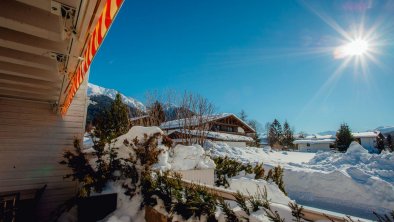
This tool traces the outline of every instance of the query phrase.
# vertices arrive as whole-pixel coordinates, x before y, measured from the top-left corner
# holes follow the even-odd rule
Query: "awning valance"
[[[75,95],[86,76],[88,70],[92,61],[104,39],[112,23],[124,0],[107,0],[92,34],[88,38],[87,44],[84,51],[82,55],[83,60],[79,64],[75,72],[72,76],[67,87],[66,87],[64,91],[65,97],[64,101],[60,108],[60,114],[65,115]]]

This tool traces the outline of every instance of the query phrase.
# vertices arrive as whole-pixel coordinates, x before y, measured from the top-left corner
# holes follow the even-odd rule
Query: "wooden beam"
[[[34,7],[42,9],[42,10],[51,11],[51,1],[49,0],[33,0],[35,1],[29,0],[15,0],[17,1]],[[78,6],[79,2],[79,0],[57,0],[55,1],[71,7],[75,8]]]
[[[34,54],[26,53],[19,51],[11,49],[0,47],[0,61],[12,63],[41,69],[57,72],[57,63],[55,59],[52,59],[48,57],[35,55]]]
[[[0,61],[0,72],[6,74],[33,79],[43,80],[51,82],[58,82],[61,80],[61,76],[56,72],[41,69],[30,67],[15,64],[11,63],[3,62]]]
[[[46,89],[60,88],[61,82],[60,80],[58,83],[56,83],[42,80],[32,79],[21,77],[0,73],[0,86],[2,83],[6,83],[13,84],[23,86],[27,86],[39,88]]]
[[[8,90],[13,91],[22,92],[26,93],[37,92],[41,94],[44,94],[59,95],[60,91],[60,88],[54,88],[44,89],[36,87],[26,86],[22,86],[17,84],[9,83],[0,83],[0,89]]]
[[[228,200],[236,201],[235,195],[236,197],[237,193],[238,192],[231,190],[222,188],[204,184],[192,182],[192,181],[184,179],[180,179],[183,186],[187,187],[191,187],[197,185],[201,186],[207,189],[210,193],[223,198],[223,199]],[[308,207],[304,207],[302,213],[305,214],[301,217],[304,219],[312,221],[319,221],[328,220],[327,216],[331,219],[336,222],[344,222],[348,221],[348,219],[344,214],[342,217],[337,214],[335,215],[325,212],[318,211],[317,209],[312,209]],[[271,204],[274,205],[282,207],[287,207],[289,206],[279,203],[277,203],[270,201]],[[246,197],[250,198],[250,195],[243,195]]]
[[[2,0],[0,3],[0,26],[6,28],[14,30],[20,32],[25,33],[42,38],[47,39],[54,41],[62,41],[62,29],[60,21],[60,17],[50,12],[34,7],[12,0]]]
[[[24,33],[0,27],[0,47],[8,48],[20,51],[26,52],[37,55],[45,56],[49,56],[49,52],[54,52],[67,55],[68,53],[67,49],[68,47],[68,41],[57,41],[59,42],[44,39]]]
[[[54,102],[57,101],[57,97],[56,95],[52,95],[35,93],[25,93],[8,90],[6,90],[0,89],[0,97],[5,97],[25,99],[32,99],[42,101]]]

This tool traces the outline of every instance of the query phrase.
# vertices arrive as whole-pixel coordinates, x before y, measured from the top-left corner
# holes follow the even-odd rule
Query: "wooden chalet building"
[[[3,208],[5,201],[11,200],[9,207],[11,214],[5,215],[0,212],[0,221],[21,221],[48,221],[51,214],[57,207],[76,195],[78,184],[74,181],[62,179],[71,169],[59,164],[65,150],[73,149],[73,143],[76,138],[82,139],[85,127],[87,101],[87,83],[89,67],[124,0],[0,0],[0,7],[0,195],[0,203]],[[28,203],[33,204],[29,209],[34,210],[33,214],[19,214]]]
[[[154,126],[157,121],[155,121],[152,117],[148,115],[143,115],[145,116],[142,116],[130,118],[130,122],[131,126],[143,126],[147,127],[150,126]]]
[[[160,125],[160,128],[167,133],[169,137],[173,139],[177,143],[185,143],[182,139],[186,134],[196,138],[203,134],[208,139],[217,142],[224,142],[230,145],[244,147],[249,143],[254,141],[251,137],[256,131],[250,126],[235,115],[227,113],[213,115],[200,117],[196,117],[188,119],[181,119],[165,122]]]

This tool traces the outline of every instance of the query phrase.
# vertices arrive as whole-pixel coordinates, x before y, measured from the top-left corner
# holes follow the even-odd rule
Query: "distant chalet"
[[[231,146],[244,147],[249,143],[253,142],[252,136],[256,133],[254,129],[235,115],[230,113],[225,113],[221,114],[218,114],[206,116],[196,116],[184,119],[179,119],[162,123],[159,127],[167,133],[170,138],[172,138],[175,143],[183,144],[185,136],[197,137],[203,134],[210,140],[214,142],[223,142]]]

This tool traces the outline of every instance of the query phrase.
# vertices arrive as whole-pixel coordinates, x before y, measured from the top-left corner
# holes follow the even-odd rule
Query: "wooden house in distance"
[[[147,127],[150,126],[154,126],[156,121],[150,116],[148,115],[144,115],[142,116],[130,118],[130,122],[131,126],[143,126]]]
[[[179,119],[162,123],[159,127],[167,133],[170,138],[172,138],[175,143],[184,143],[182,139],[185,134],[196,137],[203,134],[210,140],[216,142],[224,142],[229,145],[241,147],[246,147],[247,143],[253,142],[252,136],[256,133],[254,129],[235,115],[230,113],[225,113],[221,114],[199,117],[195,117],[188,119]]]

